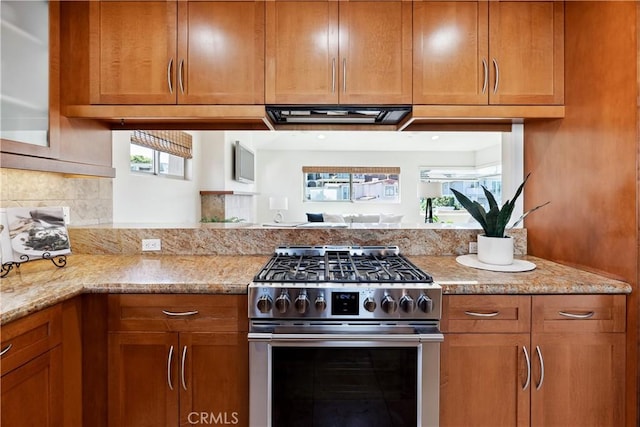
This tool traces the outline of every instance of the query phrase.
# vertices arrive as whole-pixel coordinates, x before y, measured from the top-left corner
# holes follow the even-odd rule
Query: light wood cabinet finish
[[[190,425],[216,420],[242,426],[248,426],[248,346],[246,338],[246,295],[110,295],[108,299],[109,349],[109,404],[109,426],[165,425]],[[207,419],[200,419],[202,413]]]
[[[91,84],[90,103],[98,104],[261,104],[264,100],[264,2],[213,1],[193,2],[159,1],[116,1],[112,2],[91,2]]]
[[[277,2],[267,2],[266,79],[266,102],[277,104],[410,104],[412,99],[411,86],[412,7],[410,2],[392,1],[332,2]]]
[[[563,2],[545,1],[530,2],[516,1],[447,1],[441,2],[415,1],[414,8],[413,104],[543,105],[558,105],[564,102],[564,9]]]
[[[444,297],[442,326],[445,336],[441,357],[441,426],[554,426],[575,425],[616,427],[624,424],[625,325],[625,295],[561,295],[537,296],[456,295]]]

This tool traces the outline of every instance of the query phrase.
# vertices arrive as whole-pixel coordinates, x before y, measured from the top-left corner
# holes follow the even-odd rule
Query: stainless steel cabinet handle
[[[493,317],[498,316],[500,312],[498,311],[491,312],[487,313],[481,313],[477,312],[465,311],[464,313],[469,316],[480,317]]]
[[[12,344],[10,344],[5,347],[5,348],[0,351],[0,357],[7,353],[12,347]]]
[[[184,346],[183,348],[181,364],[181,381],[183,389],[186,391],[187,389],[185,377],[185,363],[187,350],[187,346]]]
[[[492,59],[495,71],[496,77],[495,75],[494,94],[497,93],[499,84],[499,69],[498,64],[495,58]]]
[[[346,93],[346,58],[343,58],[343,93]]]
[[[171,371],[172,360],[173,356],[174,347],[175,346],[171,345],[168,355],[167,368],[167,378],[168,386],[170,390],[173,390],[172,380]]]
[[[540,377],[539,382],[536,387],[536,390],[540,390],[542,386],[544,381],[544,377],[545,373],[543,356],[542,356],[540,347],[536,345],[536,351],[539,359],[541,372],[540,373]]]
[[[332,58],[332,90],[331,88],[332,93],[335,93],[336,75],[336,59],[334,58]]]
[[[183,93],[184,95],[183,73],[184,71],[184,60],[181,60],[180,63],[178,70],[179,84],[182,95]]]
[[[482,94],[485,94],[486,92],[487,87],[488,83],[488,65],[486,59],[483,58],[482,61],[483,67],[484,79],[482,91]]]
[[[593,311],[588,312],[584,313],[572,313],[563,311],[559,311],[558,314],[565,317],[576,319],[587,319],[593,317],[596,313]]]
[[[527,374],[526,381],[522,389],[523,391],[527,389],[530,384],[531,376],[531,367],[530,358],[528,354],[528,352],[525,346],[522,347],[526,362],[527,366]]]
[[[168,86],[171,94],[173,93],[172,76],[172,72],[173,58],[171,58],[169,62],[167,72],[167,76]]]
[[[162,310],[162,313],[168,316],[179,317],[183,317],[195,315],[199,313],[197,310],[182,312],[173,312],[165,310]]]

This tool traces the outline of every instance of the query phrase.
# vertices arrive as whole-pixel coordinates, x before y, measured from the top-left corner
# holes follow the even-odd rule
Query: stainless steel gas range
[[[439,331],[442,289],[431,277],[404,257],[396,246],[287,246],[278,248],[249,286],[250,402],[250,423],[251,427],[400,426],[437,426],[439,406],[439,354],[443,336]]]

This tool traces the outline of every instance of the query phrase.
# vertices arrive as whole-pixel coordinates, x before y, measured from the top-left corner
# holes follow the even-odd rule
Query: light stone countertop
[[[245,294],[249,282],[268,260],[270,256],[252,255],[230,256],[194,256],[86,255],[74,254],[67,257],[67,265],[59,269],[46,259],[23,264],[0,280],[0,325],[83,293],[190,293]],[[538,267],[530,272],[508,273],[486,271],[463,266],[457,263],[454,256],[407,256],[415,265],[432,275],[435,281],[442,284],[444,294],[548,294],[631,293],[631,286],[627,283],[530,256],[518,257],[535,263]]]

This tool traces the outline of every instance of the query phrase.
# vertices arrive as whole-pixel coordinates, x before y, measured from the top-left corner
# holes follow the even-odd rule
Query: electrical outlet
[[[65,225],[68,225],[70,222],[70,209],[68,206],[64,206],[62,207],[63,213],[63,217]]]
[[[142,251],[160,251],[161,249],[161,239],[142,239]]]
[[[477,242],[469,242],[469,254],[476,254],[477,252]]]

